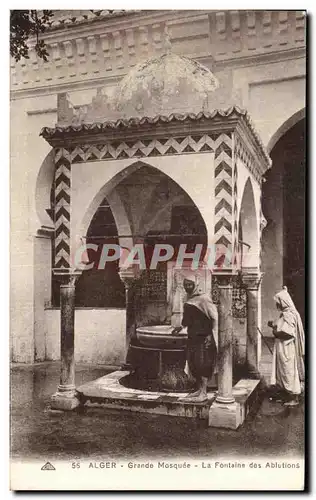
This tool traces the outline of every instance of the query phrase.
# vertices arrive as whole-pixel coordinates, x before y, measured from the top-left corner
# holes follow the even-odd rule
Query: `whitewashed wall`
[[[75,314],[75,361],[80,362],[101,364],[119,366],[125,361],[126,353],[126,316],[125,309],[90,309],[76,309]],[[46,341],[46,360],[60,360],[60,309],[46,309],[45,312],[47,328]]]

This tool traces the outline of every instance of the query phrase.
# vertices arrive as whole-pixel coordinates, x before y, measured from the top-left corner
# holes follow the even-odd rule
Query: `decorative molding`
[[[61,43],[64,49],[65,57],[65,62],[67,69],[67,78],[71,79],[72,78],[76,76],[76,69],[75,65],[76,63],[74,55],[74,48],[71,40],[67,40]]]
[[[147,58],[149,53],[149,34],[148,27],[146,26],[139,26],[138,31],[138,39],[140,50],[140,55],[142,59]]]
[[[97,74],[101,71],[100,70],[98,63],[97,41],[97,38],[93,35],[87,37],[89,53],[89,57],[91,62],[91,69],[93,74]]]
[[[272,12],[270,11],[265,11],[263,14],[262,22],[263,28],[263,32],[264,36],[270,36],[272,32]],[[264,41],[264,47],[268,48],[272,46],[272,41],[269,37],[265,43]]]
[[[231,26],[232,31],[231,33],[232,39],[234,42],[233,54],[240,52],[242,50],[241,39],[241,25],[240,12],[238,11],[232,11],[230,12],[231,20]]]
[[[110,35],[108,34],[103,34],[105,35],[100,35],[101,51],[102,49],[103,56],[103,60],[101,61],[103,65],[106,72],[112,71],[111,53],[110,50]]]
[[[85,51],[86,53],[85,39],[81,38],[77,38],[76,40],[77,56],[77,67],[79,75],[83,75],[83,76],[88,74],[88,69],[86,64],[87,62],[86,55]]]
[[[233,217],[232,210],[233,204],[232,181],[232,135],[218,133],[216,139],[216,144],[214,166],[215,192],[214,229],[215,243],[218,245],[224,245],[227,247],[232,244],[232,229]],[[221,262],[216,262],[215,265],[219,266]]]
[[[54,216],[55,228],[54,251],[54,269],[61,271],[70,270],[70,227],[71,205],[71,162],[70,153],[64,148],[60,148],[55,151],[55,205]]]
[[[58,84],[65,82],[71,83],[76,75],[76,68],[80,66],[79,75],[82,81],[90,81],[97,74],[106,79],[109,74],[118,77],[127,73],[130,67],[145,57],[162,52],[164,32],[166,24],[170,24],[170,43],[176,53],[195,58],[214,56],[216,63],[247,58],[254,54],[258,57],[290,51],[305,46],[306,13],[302,11],[233,11],[122,11],[110,13],[88,15],[89,11],[77,11],[78,15],[70,13],[53,21],[53,28],[47,32],[45,40],[56,64],[47,66],[38,62],[34,49],[30,50],[30,59],[27,65],[11,60],[11,91],[34,89]],[[194,23],[196,37],[192,39],[192,34],[188,26],[190,22]]]
[[[126,35],[127,49],[129,60],[129,67],[131,67],[135,66],[136,62],[136,55],[135,38],[133,30],[130,28],[131,29],[126,29],[125,33]]]
[[[247,47],[249,51],[252,50],[250,51],[256,50],[257,45],[258,41],[256,26],[257,22],[257,12],[255,11],[247,11],[246,15],[247,25]]]
[[[123,47],[125,42],[122,36],[122,33],[118,30],[117,30],[113,32],[113,40],[114,50],[115,54],[114,55],[116,63],[116,66],[118,70],[124,69],[125,65],[124,62],[124,58]]]
[[[54,11],[54,16],[49,31],[55,31],[53,30],[63,29],[66,27],[70,27],[102,20],[107,19],[124,16],[125,16],[138,11],[132,10],[98,10],[80,10],[64,11],[62,10],[58,11]]]
[[[164,30],[163,26],[159,23],[157,23],[152,25],[152,37],[154,46],[157,53],[160,53],[163,48],[163,36]]]
[[[114,142],[106,142],[102,144],[97,144],[78,146],[69,149],[70,158],[72,163],[78,163],[92,161],[99,161],[128,158],[138,158],[156,156],[196,153],[212,153],[216,147],[217,141],[206,135],[194,135],[180,138],[172,137],[161,139],[146,139],[122,142],[118,141]]]
[[[234,153],[233,158],[233,204],[234,202],[233,211],[233,219],[234,223],[233,236],[233,253],[232,257],[233,263],[233,267],[238,268],[240,263],[240,247],[238,235],[239,231],[239,222],[237,217],[238,213],[237,200],[238,202],[238,172],[236,155]]]
[[[295,30],[296,28],[295,41],[298,42],[305,42],[305,29],[306,25],[305,22],[306,16],[306,12],[304,11],[296,11],[295,20]]]
[[[216,27],[216,33],[218,37],[219,40],[225,40],[227,35],[226,30],[227,32],[226,19],[226,12],[217,12],[215,13]]]
[[[239,134],[235,133],[234,136],[234,150],[235,162],[239,158],[243,163],[257,182],[261,183],[262,176],[264,173],[264,171],[258,155],[255,155],[247,145],[244,140],[240,138]],[[268,169],[271,165],[271,161],[269,157]]]

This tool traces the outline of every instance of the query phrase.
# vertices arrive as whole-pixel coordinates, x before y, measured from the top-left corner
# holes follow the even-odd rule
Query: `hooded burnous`
[[[187,300],[184,305],[182,325],[187,327],[188,334],[187,359],[190,371],[194,377],[198,380],[202,377],[210,378],[214,372],[216,364],[218,337],[218,317],[217,308],[209,296],[199,290],[198,277],[192,274],[184,276],[184,280],[188,281],[194,284],[194,288],[188,295]],[[208,337],[208,342],[205,341]]]
[[[274,349],[272,375],[271,384],[279,386],[295,396],[301,393],[305,376],[304,357],[305,353],[304,349],[305,339],[304,331],[301,318],[288,292],[286,287],[274,296],[274,299],[277,304],[280,311],[281,311],[279,319],[275,322],[273,328],[276,339]]]

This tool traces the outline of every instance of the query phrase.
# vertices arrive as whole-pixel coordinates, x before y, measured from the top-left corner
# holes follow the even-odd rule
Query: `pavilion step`
[[[260,393],[259,389],[260,380],[242,379],[233,386],[232,393],[236,402],[228,404],[216,402],[216,414],[211,418],[210,410],[215,403],[216,392],[208,392],[206,401],[197,402],[182,399],[189,393],[167,393],[146,391],[128,388],[122,385],[119,381],[128,373],[123,371],[115,371],[96,380],[88,382],[77,388],[78,394],[82,404],[87,410],[95,408],[110,410],[128,411],[178,417],[192,418],[206,421],[211,426],[235,429],[241,425],[247,416],[256,406],[259,400]]]

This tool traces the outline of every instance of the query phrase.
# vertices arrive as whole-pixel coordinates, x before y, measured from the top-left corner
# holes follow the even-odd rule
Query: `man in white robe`
[[[268,326],[272,327],[275,338],[272,371],[271,384],[277,386],[286,391],[289,399],[284,404],[288,406],[294,406],[298,404],[298,396],[301,394],[305,376],[304,357],[304,346],[305,340],[304,335],[304,331],[301,318],[285,286],[282,291],[276,294],[274,298],[277,308],[280,312],[280,317],[275,323],[269,321]]]

